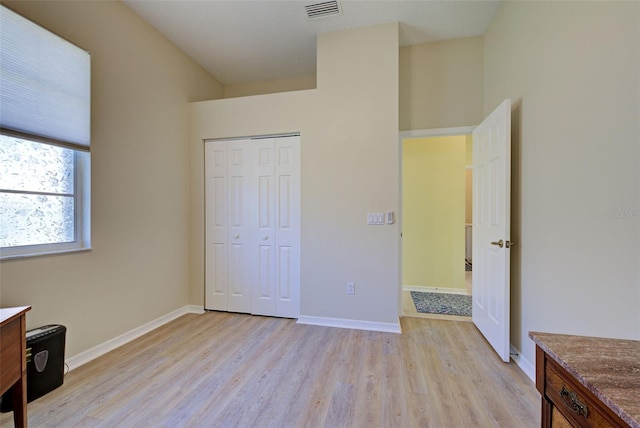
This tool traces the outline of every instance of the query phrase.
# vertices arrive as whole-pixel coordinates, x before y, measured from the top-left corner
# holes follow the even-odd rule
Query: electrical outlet
[[[355,293],[355,283],[353,282],[347,282],[346,287],[346,294],[349,295],[354,295]]]

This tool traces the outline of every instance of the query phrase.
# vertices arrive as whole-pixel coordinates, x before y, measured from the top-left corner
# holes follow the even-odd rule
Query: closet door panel
[[[228,166],[227,165],[228,187],[227,201],[228,205],[228,247],[227,278],[228,298],[227,296],[228,311],[247,313],[251,313],[251,281],[250,274],[246,268],[251,261],[250,246],[251,238],[250,215],[249,211],[251,207],[251,153],[250,146],[246,140],[239,140],[227,142]]]
[[[273,279],[272,281],[274,260],[272,248],[271,246],[260,246],[259,249],[258,271],[259,277],[257,282],[258,286],[254,297],[255,301],[253,305],[253,313],[263,315],[272,315],[271,305],[273,290]]]
[[[275,140],[275,177],[277,182],[276,199],[276,242],[277,248],[276,271],[276,316],[296,318],[299,316],[299,292],[300,288],[299,257],[299,232],[300,228],[299,219],[300,208],[299,171],[299,137],[288,137]]]
[[[257,270],[257,280],[255,284],[252,305],[252,313],[262,315],[275,315],[275,254],[274,217],[275,213],[274,200],[274,144],[273,139],[262,139],[252,141],[257,154],[255,167],[257,188],[256,200],[257,214],[256,218],[255,245],[257,249],[258,259],[254,265]]]
[[[210,142],[205,145],[205,197],[206,201],[205,220],[205,308],[212,310],[227,310],[227,202],[227,157],[226,142]]]
[[[292,301],[292,283],[295,279],[291,277],[294,270],[292,266],[292,258],[294,250],[291,246],[279,246],[278,262],[279,260],[278,269],[279,267],[278,276],[278,289],[279,301],[288,303]]]

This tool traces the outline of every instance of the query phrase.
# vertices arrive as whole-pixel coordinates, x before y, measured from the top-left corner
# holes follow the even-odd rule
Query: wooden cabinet
[[[14,409],[14,422],[16,427],[27,427],[27,421],[26,346],[26,312],[32,308],[28,306],[23,307],[0,309],[0,394],[10,390]]]
[[[542,396],[542,427],[623,427],[640,428],[640,344],[638,340],[596,337],[537,332],[530,332],[529,337],[536,343],[536,387]]]
[[[542,427],[629,427],[626,423],[572,375],[552,358],[540,347],[536,345],[536,387],[542,396]]]
[[[571,423],[567,420],[557,408],[552,408],[551,413],[551,426],[552,426],[556,428],[570,428],[572,427]]]

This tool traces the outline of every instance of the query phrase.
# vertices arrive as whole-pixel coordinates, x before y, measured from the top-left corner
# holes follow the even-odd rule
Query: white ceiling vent
[[[310,20],[318,19],[342,14],[340,3],[336,0],[331,0],[312,4],[305,6],[305,10],[308,18]]]

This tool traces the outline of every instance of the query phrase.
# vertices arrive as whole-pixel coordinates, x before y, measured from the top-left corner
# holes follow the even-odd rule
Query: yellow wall
[[[511,251],[511,342],[533,366],[535,360],[535,348],[527,333],[532,330],[585,335],[640,339],[640,148],[640,2],[512,2],[502,2],[493,23],[485,35],[485,114],[506,98],[512,98],[512,238],[517,244]]]
[[[318,62],[317,89],[312,90],[192,103],[193,133],[191,143],[193,163],[192,187],[196,196],[192,208],[192,301],[202,304],[204,291],[204,202],[203,139],[258,135],[299,131],[301,138],[301,315],[398,324],[399,270],[398,225],[367,226],[367,212],[398,211],[399,198],[398,93],[398,23],[319,35],[318,40]],[[348,281],[356,282],[356,295],[347,297],[345,288]]]
[[[188,101],[222,97],[222,86],[204,70],[120,2],[26,1],[3,3],[92,53],[92,251],[0,262],[0,306],[33,305],[27,316],[27,327],[32,328],[46,324],[59,323],[67,327],[67,358],[189,304],[189,201],[190,193],[188,144]]]
[[[403,268],[402,272],[404,285],[459,289],[465,289],[464,258],[465,190],[465,168],[466,136],[452,136],[448,137],[414,138],[403,140],[402,169],[403,238],[402,242]]]

